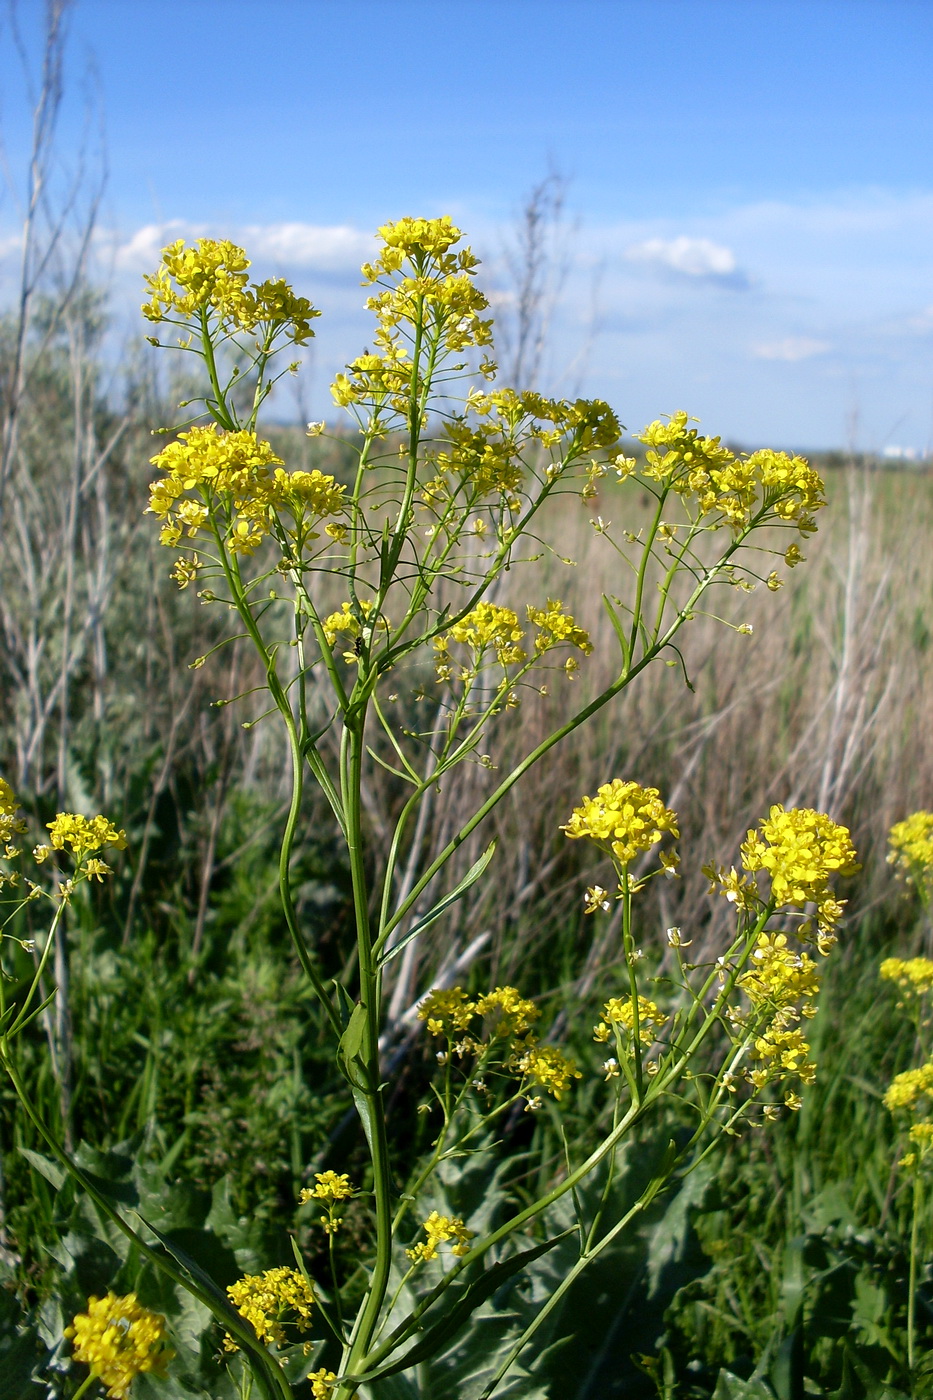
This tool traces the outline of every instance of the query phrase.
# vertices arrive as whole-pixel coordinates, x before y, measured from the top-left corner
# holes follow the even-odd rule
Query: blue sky
[[[100,257],[127,328],[139,276],[168,238],[205,232],[235,237],[255,253],[257,268],[287,275],[324,310],[301,408],[324,411],[330,374],[367,339],[356,272],[377,224],[406,213],[452,213],[484,257],[490,285],[507,309],[510,285],[503,256],[512,217],[528,189],[554,167],[567,179],[566,276],[551,327],[543,387],[604,395],[633,429],[663,411],[685,406],[711,430],[748,443],[927,450],[933,440],[933,3],[922,0],[340,0],[76,0],[69,38],[69,88],[60,137],[63,161],[79,146],[88,67],[102,103],[109,177],[101,218]],[[28,140],[27,105],[9,80],[4,86],[0,123],[11,167],[20,169]],[[16,209],[9,197],[0,207],[0,247],[12,248]],[[19,0],[22,28],[34,36],[43,10],[40,0]],[[9,36],[0,38],[8,74]]]

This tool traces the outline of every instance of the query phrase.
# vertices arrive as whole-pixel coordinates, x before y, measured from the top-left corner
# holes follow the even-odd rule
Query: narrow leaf
[[[56,1191],[60,1190],[67,1177],[67,1171],[57,1163],[30,1149],[20,1147],[19,1152],[29,1163],[36,1170],[52,1184]]]
[[[378,964],[382,968],[390,961],[456,902],[482,875],[491,861],[496,849],[496,842],[492,841],[480,857],[468,871],[461,881],[449,893],[409,930],[405,937],[381,955]]]
[[[559,1243],[576,1232],[575,1227],[571,1227],[549,1240],[528,1250],[520,1252],[493,1265],[467,1287],[446,1315],[424,1331],[419,1341],[404,1357],[361,1377],[351,1378],[358,1383],[369,1382],[382,1377],[391,1375],[417,1365],[437,1354],[465,1323],[476,1309],[508,1279],[542,1256]]]

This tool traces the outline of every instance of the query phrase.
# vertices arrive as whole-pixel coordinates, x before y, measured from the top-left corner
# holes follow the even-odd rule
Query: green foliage
[[[178,1264],[220,1290],[240,1272],[294,1260],[289,1233],[317,1279],[326,1278],[327,1243],[296,1195],[318,1165],[346,1166],[363,1185],[335,1245],[342,1272],[370,1260],[365,1140],[345,1114],[340,1067],[291,945],[277,894],[277,828],[283,814],[282,750],[263,727],[243,731],[227,704],[205,712],[203,699],[229,697],[262,682],[261,668],[221,660],[190,674],[183,668],[226,635],[226,620],[187,608],[163,585],[152,545],[140,531],[82,535],[62,554],[53,508],[74,478],[64,452],[81,407],[72,401],[65,337],[38,354],[16,489],[24,493],[30,472],[43,482],[42,509],[28,518],[33,559],[70,560],[81,580],[74,607],[88,608],[96,550],[119,557],[89,641],[57,630],[58,562],[35,597],[14,593],[21,561],[1,563],[8,638],[33,629],[49,641],[32,691],[9,649],[0,685],[16,723],[0,729],[7,771],[18,767],[36,830],[61,808],[109,808],[127,828],[134,856],[105,895],[82,888],[71,904],[64,951],[68,1024],[34,1023],[20,1043],[20,1069],[43,1118],[89,1143],[76,1156],[121,1210],[140,1211]],[[545,1317],[495,1392],[516,1397],[709,1396],[794,1400],[800,1395],[926,1395],[927,1377],[904,1369],[908,1204],[892,1165],[892,1133],[879,1091],[911,1059],[910,1031],[877,989],[874,926],[867,921],[845,934],[852,948],[813,1028],[820,1078],[799,1117],[731,1143],[650,1204],[550,1306],[581,1257],[580,1222],[591,1221],[604,1177],[581,1183],[526,1240],[496,1246],[450,1288],[450,1310],[407,1340],[415,1377],[384,1370],[367,1388],[376,1400],[479,1400],[524,1333]],[[480,990],[522,968],[523,987],[555,1013],[569,1049],[591,1056],[590,1028],[607,996],[625,995],[629,973],[618,932],[596,941],[580,913],[580,861],[553,851],[555,790],[574,792],[631,762],[673,792],[685,767],[671,727],[641,732],[605,725],[525,804],[498,818],[495,880],[482,895],[485,834],[432,900],[415,909],[406,937],[423,945],[408,986],[411,1000],[476,931],[493,925],[492,942],[460,980]],[[131,1289],[168,1316],[182,1346],[172,1382],[137,1381],[134,1397],[234,1396],[233,1380],[215,1366],[220,1330],[205,1306],[162,1278],[65,1181],[5,1087],[1,1090],[7,1287],[0,1296],[0,1370],[27,1400],[74,1391],[60,1329],[92,1290]],[[597,1075],[552,1114],[512,1113],[497,1125],[497,1167],[486,1149],[444,1161],[422,1203],[484,1232],[547,1191],[563,1170],[567,1141],[583,1155],[607,1132],[611,1116]],[[772,693],[781,716],[769,755],[729,747],[726,786],[716,794],[717,745],[700,743],[692,803],[728,823],[798,762],[802,683],[825,628],[818,586],[791,589],[776,685],[742,669],[748,697]],[[298,922],[328,981],[355,979],[350,880],[323,803],[305,797],[290,865]],[[413,1044],[401,1022],[390,1054],[388,1132],[395,1161],[406,1166],[429,1149],[438,1122],[413,1112],[432,1070],[432,1050]],[[141,505],[144,423],[163,414],[150,400],[98,473],[100,517],[134,522]],[[632,1141],[605,1200],[609,1220],[636,1198],[685,1126],[674,1113]],[[350,488],[362,441],[350,434],[327,443],[273,429],[269,437],[293,467],[322,469]],[[366,791],[367,835],[378,863],[401,800],[384,768]],[[17,748],[25,714],[54,693],[64,664],[69,680],[57,727],[48,723],[25,775]],[[401,1287],[394,1321],[418,1306],[427,1287],[395,1250],[389,1290]],[[344,992],[343,1072],[362,1075],[361,1018]],[[459,825],[447,787],[427,827],[426,861]],[[723,926],[688,891],[695,940],[720,947]],[[671,895],[662,893],[631,936],[655,950]],[[403,695],[394,713],[406,738],[425,726],[423,702]],[[316,1364],[338,1365],[335,1347],[287,1359],[292,1380]],[[112,430],[113,415],[94,388],[90,423],[99,445]],[[49,1045],[68,1050],[69,1102],[49,1068]],[[499,757],[508,768],[522,727],[504,716]],[[723,713],[707,698],[693,723],[719,734]],[[867,758],[858,800],[867,808],[882,786]],[[530,733],[550,728],[550,700],[526,708]],[[930,1277],[921,1278],[921,1345],[929,1345]],[[645,715],[666,717],[662,686],[645,691]],[[14,997],[32,971],[28,955],[14,953]],[[391,985],[411,944],[384,959]],[[362,1298],[362,1270],[345,1286],[348,1307]],[[925,653],[916,609],[906,630]],[[616,487],[599,488],[615,510]],[[89,347],[97,328],[86,308]]]

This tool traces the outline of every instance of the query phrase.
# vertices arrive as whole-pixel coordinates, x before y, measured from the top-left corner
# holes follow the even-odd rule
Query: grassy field
[[[493,880],[477,884],[389,966],[383,983],[389,1124],[398,1159],[410,1164],[432,1139],[422,1101],[436,1057],[413,1029],[413,1007],[436,982],[456,980],[469,991],[515,982],[583,1065],[593,1060],[592,1027],[602,1005],[628,985],[618,915],[595,921],[584,914],[584,890],[612,873],[558,830],[582,794],[615,777],[658,787],[681,821],[682,879],[652,883],[639,907],[637,942],[658,978],[672,971],[666,929],[679,927],[698,964],[719,956],[730,906],[709,896],[705,862],[734,863],[741,840],[772,803],[817,808],[850,827],[864,869],[847,886],[848,906],[811,1036],[820,1071],[800,1113],[730,1139],[650,1209],[564,1298],[501,1395],[717,1396],[715,1400],[927,1394],[925,1366],[906,1361],[911,1234],[916,1230],[918,1355],[933,1341],[930,1207],[912,1199],[884,1089],[919,1053],[916,1028],[877,969],[885,955],[933,954],[933,931],[916,898],[885,862],[890,825],[932,801],[933,475],[861,461],[821,460],[830,505],[781,591],[728,589],[684,630],[677,660],[650,667],[623,698],[553,752],[464,844],[446,877],[450,890],[496,837]],[[222,1284],[242,1270],[290,1264],[294,1244],[316,1277],[329,1268],[329,1243],[298,1195],[323,1165],[365,1180],[366,1154],[322,1018],[295,957],[278,898],[278,839],[289,796],[289,753],[253,693],[264,677],[246,649],[228,645],[230,616],[176,590],[144,512],[152,426],[169,415],[157,384],[140,369],[118,414],[104,396],[91,303],[44,337],[4,447],[0,571],[0,762],[37,835],[59,810],[107,812],[129,839],[111,884],[80,887],[55,945],[56,996],[22,1038],[19,1071],[35,1104],[91,1177],[165,1228],[189,1233]],[[93,1292],[133,1285],[140,1264],[56,1168],[4,1080],[0,1095],[0,1371],[15,1377],[3,1400],[75,1395],[61,1328]],[[595,695],[610,678],[612,635],[601,600],[621,590],[623,565],[601,540],[600,519],[638,535],[650,499],[602,480],[594,497],[551,502],[541,524],[533,600],[520,563],[505,577],[497,601],[516,607],[558,597],[591,632],[595,648],[573,681],[559,674],[496,724],[487,754],[430,797],[412,849],[412,868],[429,863],[516,758],[553,727],[569,695]],[[596,1076],[581,1083],[557,1112],[509,1113],[480,1152],[444,1169],[447,1198],[495,1210],[539,1195],[562,1169],[567,1146],[599,1141],[611,1119]],[[352,981],[355,952],[350,872],[321,798],[305,793],[291,865],[298,917],[326,977]],[[510,1318],[532,1315],[573,1264],[570,1244],[543,1257],[419,1377],[420,1396],[473,1395],[475,1358],[493,1350]],[[621,1204],[688,1128],[682,1107],[673,1106],[596,1185]],[[288,465],[349,478],[354,442],[279,429],[271,435]],[[384,860],[400,798],[397,777],[375,766],[361,794],[373,863]],[[368,1246],[366,1206],[354,1199],[335,1247],[349,1277]],[[398,698],[399,723],[424,728],[436,703],[430,669],[421,688]],[[33,970],[33,954],[7,940],[4,974],[20,987]],[[194,1373],[173,1392],[141,1380],[140,1400],[211,1394]],[[184,1322],[207,1369],[220,1341]],[[14,931],[27,940],[42,928],[28,905]],[[379,1382],[375,1400],[408,1397]],[[321,610],[342,601],[327,583]],[[10,362],[12,327],[0,347]]]
[[[850,826],[865,869],[852,886],[841,944],[814,1029],[821,1074],[798,1117],[736,1139],[579,1287],[550,1323],[552,1347],[521,1393],[710,1395],[889,1394],[908,1389],[904,1345],[909,1204],[895,1166],[896,1144],[882,1089],[914,1055],[913,1030],[876,974],[882,955],[929,950],[931,931],[884,861],[889,824],[929,802],[933,478],[920,472],[874,471],[866,464],[826,466],[830,509],[783,592],[729,593],[723,616],[751,636],[699,617],[686,633],[682,667],[652,669],[624,706],[567,744],[494,819],[499,848],[494,889],[462,902],[398,968],[385,991],[391,1010],[392,1115],[398,1138],[424,1133],[411,1109],[426,1077],[425,1050],[407,1035],[406,1010],[456,958],[466,986],[520,979],[585,1055],[592,1018],[622,977],[617,925],[596,932],[582,914],[583,886],[601,874],[560,842],[556,827],[579,794],[616,775],[657,785],[681,817],[684,879],[658,887],[642,908],[638,938],[663,972],[663,928],[678,924],[705,955],[721,940],[723,907],[707,898],[702,862],[731,859],[745,831],[774,801],[819,807]],[[129,853],[111,890],[75,903],[57,969],[60,1005],[34,1024],[25,1068],[35,1091],[89,1167],[115,1179],[128,1170],[120,1143],[142,1156],[150,1194],[171,1193],[193,1229],[209,1218],[221,1241],[247,1229],[253,1257],[282,1263],[292,1234],[313,1264],[322,1245],[295,1199],[317,1163],[359,1170],[361,1145],[347,1126],[335,1068],[285,935],[275,896],[276,828],[285,798],[285,758],[270,732],[240,727],[249,707],[203,705],[249,688],[251,663],[228,650],[193,672],[194,626],[137,520],[143,503],[144,435],[130,422],[98,471],[94,495],[68,507],[68,458],[41,429],[66,377],[64,358],[23,437],[14,544],[4,557],[3,765],[39,822],[63,805],[107,809],[129,834]],[[38,1341],[16,1329],[28,1313],[50,1337],[56,1311],[109,1284],[116,1260],[84,1206],[34,1169],[41,1144],[6,1096],[3,1105],[3,1256],[8,1318],[0,1347],[16,1365]],[[541,534],[551,554],[546,586],[603,637],[598,596],[617,587],[609,561],[594,567],[592,517],[612,519],[620,506],[610,486],[596,500],[556,511]],[[312,801],[303,816],[297,852],[301,917],[332,976],[350,957],[348,877]],[[505,1125],[515,1192],[526,1176],[545,1179],[562,1150],[553,1118]],[[439,804],[424,834],[425,852],[441,847],[489,773],[477,767],[472,789]],[[542,695],[499,733],[496,765],[547,721],[557,697]],[[377,836],[396,799],[390,780],[367,793],[368,818]],[[595,1128],[584,1089],[564,1116],[565,1131],[583,1138]],[[54,603],[70,587],[73,617],[93,615],[83,634]],[[340,443],[319,446],[313,462],[341,470]],[[601,1319],[585,1344],[575,1333],[579,1308]],[[88,427],[99,445],[115,426],[99,408]],[[603,640],[576,686],[597,685]],[[456,1370],[430,1381],[431,1396],[459,1383]],[[921,1333],[930,1337],[929,1307],[923,1271]],[[53,1369],[50,1394],[68,1394],[69,1381]],[[283,434],[282,445],[308,456],[306,440]],[[25,1379],[12,1396],[47,1393]],[[491,833],[463,852],[464,869]]]

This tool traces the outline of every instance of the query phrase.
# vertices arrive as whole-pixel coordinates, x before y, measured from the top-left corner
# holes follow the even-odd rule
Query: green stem
[[[81,1400],[92,1384],[97,1378],[91,1373],[82,1383],[74,1394],[71,1400]]]
[[[206,309],[202,307],[199,312],[203,353],[204,359],[215,398],[218,419],[223,427],[229,431],[235,431],[237,425],[227,406],[224,393],[220,386],[213,345],[208,324],[208,317]]]
[[[922,1204],[922,1186],[920,1170],[915,1166],[914,1173],[911,1231],[910,1235],[907,1331],[908,1368],[912,1375],[915,1365],[915,1340],[919,1226]]]
[[[386,1127],[380,1080],[379,1035],[380,1011],[380,978],[373,952],[369,921],[368,894],[362,843],[362,809],[361,792],[365,710],[345,725],[345,761],[342,767],[342,799],[347,821],[347,843],[356,922],[360,977],[360,1005],[364,1013],[358,1067],[350,1066],[350,1073],[355,1076],[357,1067],[361,1073],[352,1083],[353,1094],[364,1128],[372,1162],[376,1245],[376,1254],[368,1289],[356,1321],[346,1359],[346,1368],[352,1372],[367,1352],[377,1326],[380,1313],[387,1291],[391,1264],[392,1241],[391,1178]]]
[[[4,1033],[4,1040],[9,1040],[24,1026],[31,1001],[39,985],[53,946],[58,925],[62,917],[65,906],[65,900],[61,899],[56,909],[45,946],[39,961],[31,984],[18,1014],[11,1025]]]
[[[300,962],[327,1014],[333,1028],[338,1036],[342,1033],[342,1026],[337,1012],[301,935],[291,894],[289,867],[295,832],[299,816],[303,782],[303,752],[291,705],[276,674],[274,657],[267,649],[245,594],[236,564],[230,560],[220,532],[215,532],[226,579],[232,593],[236,608],[247,631],[265,665],[267,685],[273,700],[286,726],[292,762],[292,792],[288,816],[280,852],[279,873],[279,888],[287,923]],[[333,793],[332,808],[343,826],[342,804],[337,800],[328,776],[329,789],[318,779],[326,795]]]
[[[622,882],[623,900],[623,948],[628,967],[632,1010],[632,1051],[635,1070],[636,1092],[637,1102],[641,1102],[644,1096],[644,1079],[642,1059],[642,1048],[640,1036],[640,1021],[636,964],[636,953],[631,925],[631,911],[632,891],[628,865],[623,870]]]

